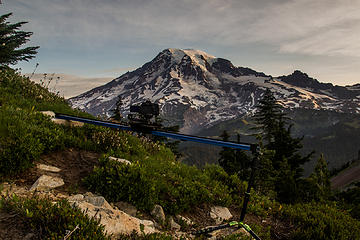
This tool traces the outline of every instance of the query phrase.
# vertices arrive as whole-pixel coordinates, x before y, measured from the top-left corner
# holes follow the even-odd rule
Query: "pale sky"
[[[143,0],[2,0],[0,7],[1,15],[10,12],[14,12],[9,22],[28,21],[23,29],[34,33],[29,44],[41,46],[36,59],[18,65],[24,73],[32,72],[38,62],[37,73],[60,73],[79,77],[82,81],[71,80],[76,84],[86,85],[84,78],[90,78],[89,87],[97,83],[101,84],[130,70],[134,70],[152,59],[162,50],[168,48],[189,48],[202,50],[214,56],[228,59],[236,66],[248,67],[274,76],[287,75],[298,69],[321,81],[341,85],[360,83],[360,0]]]

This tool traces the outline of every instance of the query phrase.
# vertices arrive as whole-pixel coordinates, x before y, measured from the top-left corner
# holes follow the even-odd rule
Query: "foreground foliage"
[[[295,224],[296,228],[292,235],[292,239],[306,240],[315,239],[321,240],[334,239],[360,239],[360,222],[354,219],[347,213],[338,209],[334,203],[323,203],[311,202],[313,203],[291,205],[284,207],[281,218],[289,219]]]
[[[161,204],[169,215],[190,210],[194,207],[203,204],[217,204],[227,206],[241,206],[247,184],[235,175],[230,175],[218,166],[211,165],[201,169],[183,164],[177,161],[173,153],[161,143],[151,141],[147,138],[105,128],[87,125],[75,128],[54,124],[49,118],[37,112],[41,110],[50,110],[68,114],[89,117],[87,114],[71,109],[64,99],[23,77],[12,70],[0,71],[0,177],[19,173],[32,165],[43,154],[70,147],[96,151],[104,154],[95,170],[85,181],[90,190],[100,193],[109,201],[127,201],[146,211],[150,211],[154,204]],[[316,198],[319,202],[292,205],[280,204],[270,190],[266,195],[253,190],[249,204],[248,212],[263,219],[276,219],[285,222],[291,221],[294,227],[289,230],[292,239],[360,239],[359,221],[351,218],[347,211],[340,209],[336,204],[328,202],[325,198]],[[56,239],[63,238],[65,231],[74,229],[78,223],[89,232],[95,231],[94,239],[104,239],[102,228],[93,220],[86,219],[78,210],[71,208],[65,200],[54,205],[45,200],[35,199],[22,199],[15,197],[1,200],[1,208],[10,211],[16,211],[29,220],[29,224],[38,228],[46,224],[46,236],[52,236]],[[323,159],[319,159],[319,168],[308,180],[312,180],[311,184],[303,183],[298,191],[305,187],[308,200],[314,199],[317,193],[328,188],[326,167]],[[338,198],[344,198],[343,208],[349,210],[356,218],[356,204],[351,204],[352,199],[357,199],[358,191],[352,190]],[[120,239],[171,239],[171,237],[162,234],[124,236]],[[250,226],[264,239],[271,239],[269,227]],[[131,161],[133,165],[125,165],[109,160],[108,156],[120,157]],[[261,178],[273,169],[270,162],[267,168],[260,169]],[[79,239],[89,239],[85,232],[78,231]],[[273,155],[265,151],[263,163]],[[239,236],[230,236],[225,239],[238,239]],[[266,187],[262,185],[257,190]]]
[[[132,160],[132,165],[125,165],[109,159],[107,155],[100,159],[100,166],[96,167],[93,173],[85,179],[85,183],[91,190],[99,193],[111,201],[127,201],[132,203],[141,209],[150,211],[156,203],[162,205],[164,210],[172,214],[187,211],[193,207],[205,203],[218,204],[228,206],[237,202],[239,204],[247,183],[241,182],[235,175],[229,176],[219,166],[209,166],[202,170],[177,162],[174,155],[167,149],[160,145],[158,152],[150,154],[141,151],[141,145],[135,146],[139,155],[133,154],[126,159]]]
[[[79,129],[54,124],[50,119],[37,111],[50,110],[70,114],[84,116],[89,115],[72,109],[64,99],[51,92],[37,84],[33,83],[27,78],[21,76],[15,71],[10,69],[0,71],[0,177],[8,176],[16,174],[32,166],[33,161],[37,160],[41,154],[63,149],[67,147],[74,147],[92,150],[97,150],[95,142],[85,134],[87,128],[91,129],[93,127],[87,127]]]
[[[71,235],[71,239],[111,239],[104,234],[104,227],[100,225],[98,220],[85,216],[80,210],[71,206],[65,199],[53,204],[50,200],[37,198],[26,199],[18,197],[15,195],[9,198],[2,198],[0,201],[0,209],[13,213],[17,213],[22,217],[26,219],[26,223],[34,230],[41,230],[38,234],[41,234],[40,239],[64,239],[64,237],[67,233],[67,231],[71,231],[78,227]]]
[[[360,182],[357,182],[354,187],[342,192],[336,194],[336,198],[344,209],[348,210],[352,217],[358,219],[356,220],[360,220]]]

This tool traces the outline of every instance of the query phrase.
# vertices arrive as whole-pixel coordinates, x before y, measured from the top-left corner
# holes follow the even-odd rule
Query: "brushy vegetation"
[[[174,214],[190,210],[193,207],[205,203],[219,204],[226,206],[236,203],[240,204],[241,198],[247,184],[238,179],[236,175],[228,176],[220,166],[209,166],[202,170],[177,162],[174,155],[167,149],[160,145],[158,152],[150,154],[143,151],[141,145],[133,145],[137,151],[130,156],[126,154],[133,163],[132,165],[125,165],[109,159],[106,154],[100,161],[100,166],[95,168],[93,174],[87,177],[85,180],[86,185],[92,190],[101,194],[106,198],[112,201],[128,201],[135,205],[140,209],[149,211],[153,208],[154,204],[160,204],[169,213]]]
[[[67,231],[71,231],[78,227],[71,235],[71,239],[91,239],[95,240],[106,239],[110,239],[104,232],[104,227],[100,225],[98,220],[85,216],[82,211],[72,206],[65,200],[58,201],[57,203],[53,204],[50,200],[37,198],[36,197],[29,199],[18,197],[15,195],[11,197],[3,197],[0,201],[0,209],[9,212],[18,214],[21,217],[26,219],[26,223],[32,228],[37,230],[41,229],[39,239],[64,239],[64,237],[67,233]]]
[[[83,128],[72,128],[55,124],[49,118],[38,111],[47,110],[80,116],[84,116],[89,117],[89,114],[78,111],[71,108],[64,99],[55,94],[50,92],[41,86],[18,74],[14,69],[0,70],[0,173],[0,177],[12,175],[20,172],[26,169],[32,165],[33,161],[38,159],[41,154],[63,149],[66,147],[74,147],[91,150],[100,150],[95,141],[96,137],[92,126],[87,126]]]
[[[351,215],[354,219],[360,220],[360,182],[358,182],[351,188],[343,192],[340,192],[336,194],[336,198],[342,207],[342,208],[348,210]]]
[[[0,176],[4,177],[21,172],[32,165],[42,154],[71,147],[90,150],[104,153],[93,173],[84,180],[90,189],[101,194],[109,201],[127,201],[146,211],[150,211],[154,204],[161,204],[169,215],[186,211],[203,203],[241,206],[247,183],[241,180],[235,175],[230,175],[218,166],[210,165],[202,169],[185,165],[177,161],[173,153],[161,143],[151,141],[144,137],[134,136],[128,133],[95,126],[71,127],[54,124],[49,118],[37,112],[41,110],[51,110],[73,115],[89,117],[89,115],[70,108],[64,99],[23,77],[12,69],[0,71]],[[295,227],[292,233],[292,239],[359,239],[359,222],[350,216],[346,207],[342,210],[335,204],[327,200],[316,203],[312,202],[292,205],[280,204],[270,194],[266,195],[252,191],[248,210],[251,214],[265,218],[284,219],[293,223]],[[78,224],[88,225],[87,231],[79,234],[85,238],[103,239],[102,228],[93,220],[86,219],[81,212],[70,207],[68,203],[63,201],[53,205],[45,200],[35,199],[22,199],[15,197],[1,200],[1,207],[10,211],[17,211],[29,219],[33,227],[37,228],[43,224],[48,224],[46,235],[56,238],[64,237],[65,230],[71,230]],[[161,234],[123,236],[123,239],[171,239],[171,236]],[[271,239],[269,229],[254,225],[254,230],[264,239]],[[132,162],[132,165],[124,165],[108,159],[109,156],[124,158]],[[343,198],[350,199],[354,193],[350,192]],[[239,239],[239,236],[230,236],[224,239]],[[62,224],[49,224],[59,220]],[[89,235],[93,230],[97,233]],[[99,238],[94,238],[99,234]]]
[[[360,239],[360,222],[352,218],[347,212],[339,210],[334,203],[326,203],[310,202],[312,203],[289,205],[290,206],[285,206],[281,214],[281,218],[289,219],[296,225],[296,229],[292,234],[292,239],[307,240],[316,239],[320,240],[335,239]]]

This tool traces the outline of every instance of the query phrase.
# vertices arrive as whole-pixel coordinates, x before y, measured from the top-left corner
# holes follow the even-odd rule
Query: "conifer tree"
[[[115,107],[112,111],[111,109],[112,114],[111,118],[115,120],[120,121],[122,120],[121,109],[122,105],[123,105],[121,96],[119,95],[115,105]]]
[[[257,106],[257,110],[254,116],[254,120],[261,125],[252,129],[257,130],[262,130],[264,136],[264,140],[268,142],[268,143],[273,141],[274,134],[279,127],[279,122],[285,122],[285,115],[282,111],[282,107],[278,104],[276,99],[271,91],[267,88],[262,98],[259,102]]]
[[[322,153],[318,160],[313,173],[311,174],[310,179],[315,183],[320,194],[323,198],[328,198],[331,192],[330,172],[329,172],[327,163]]]
[[[250,158],[244,151],[231,149],[232,148],[223,147],[219,154],[220,154],[219,165],[229,174],[237,174],[240,178],[245,179],[247,179],[249,175],[249,168],[251,164],[251,160]],[[228,131],[224,131],[221,136],[223,141],[229,141],[230,137],[230,135],[226,132]],[[240,136],[241,135],[237,134],[237,141],[239,144],[240,140]]]
[[[262,129],[266,142],[264,146],[266,149],[274,152],[273,156],[271,156],[271,162],[274,170],[271,176],[264,176],[265,178],[274,179],[275,189],[278,195],[279,201],[290,203],[295,201],[298,197],[297,190],[299,181],[302,176],[303,169],[301,165],[310,160],[312,153],[311,153],[304,157],[298,152],[302,149],[301,138],[292,137],[291,132],[292,126],[289,122],[289,120],[283,112],[281,107],[277,102],[271,91],[267,89],[263,97],[259,102],[254,118],[258,125],[257,129]]]
[[[228,166],[230,161],[232,161],[235,159],[235,155],[234,151],[230,148],[226,147],[222,147],[224,148],[219,152],[220,158],[218,161],[220,166],[228,173],[229,173],[229,166]],[[222,134],[219,136],[221,137],[223,141],[229,141],[230,136],[226,130],[224,130]]]
[[[30,59],[34,58],[36,53],[39,46],[33,47],[28,47],[19,49],[21,46],[29,41],[29,37],[34,33],[30,32],[20,31],[20,27],[28,22],[19,22],[14,24],[10,24],[10,23],[6,21],[13,13],[9,13],[4,15],[0,16],[0,67],[4,67],[11,64],[13,65],[22,60],[28,61]]]

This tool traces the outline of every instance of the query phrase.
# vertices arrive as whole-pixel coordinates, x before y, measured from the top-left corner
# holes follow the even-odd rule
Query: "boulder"
[[[211,206],[210,217],[213,218],[215,220],[216,224],[220,224],[221,223],[225,220],[232,218],[232,214],[230,212],[228,208],[219,206],[213,206],[212,208]]]
[[[83,127],[84,125],[84,123],[82,122],[74,121],[70,120],[69,122],[69,126],[72,127]]]
[[[42,164],[38,164],[37,167],[38,169],[51,172],[59,172],[62,170],[58,168],[53,166]]]
[[[52,111],[40,111],[41,114],[42,112],[42,114],[50,117],[51,118],[55,118],[55,113]]]
[[[75,194],[77,195],[73,195],[68,197],[68,201],[72,202],[79,201],[83,201],[84,199],[84,195],[80,194]]]
[[[69,121],[62,119],[53,118],[50,120],[56,124],[62,125],[69,126]]]
[[[131,162],[125,159],[113,157],[111,156],[109,156],[109,160],[111,160],[119,162],[124,164],[131,165]]]
[[[162,207],[159,205],[155,205],[153,209],[150,214],[157,220],[155,221],[157,221],[162,224],[163,223],[165,222],[165,214]]]
[[[191,219],[180,215],[176,215],[176,217],[177,221],[181,221],[185,223],[186,225],[190,226],[194,225],[194,223]]]
[[[87,202],[97,207],[110,208],[108,209],[112,208],[110,204],[106,201],[104,197],[100,196],[86,196],[85,195],[84,200]]]
[[[141,220],[137,218],[133,217],[122,211],[114,209],[108,204],[106,200],[102,201],[103,196],[97,197],[85,196],[84,200],[76,201],[69,201],[73,203],[77,207],[90,217],[93,217],[100,220],[100,224],[104,225],[106,233],[110,235],[114,239],[118,239],[119,235],[124,234],[130,234],[134,231],[140,234],[142,233],[141,229],[143,225],[143,232],[146,234],[157,232],[154,226],[154,222],[147,220]],[[91,202],[102,206],[97,206],[89,202]]]
[[[174,217],[170,217],[169,219],[170,229],[175,231],[179,231],[181,228],[181,226],[177,223],[175,221],[173,218]]]
[[[132,205],[126,202],[125,202],[119,201],[121,202],[117,202],[114,204],[119,210],[123,211],[128,214],[132,216],[136,216],[137,211],[136,207],[135,207]]]
[[[50,190],[57,187],[64,185],[64,182],[62,178],[45,175],[42,175],[32,186],[30,189],[30,191],[38,190],[39,191],[45,191]]]
[[[56,124],[67,126],[74,127],[81,127],[85,124],[82,122],[74,121],[70,120],[66,120],[62,119],[53,118],[50,120]]]

